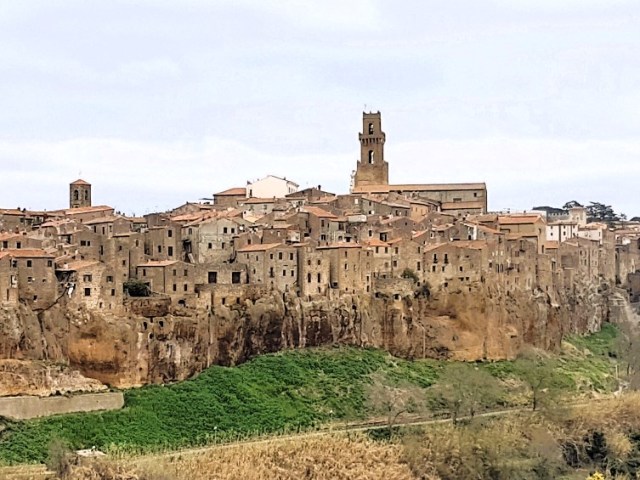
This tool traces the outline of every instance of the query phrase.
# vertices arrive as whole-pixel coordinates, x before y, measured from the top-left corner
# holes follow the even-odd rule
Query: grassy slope
[[[151,386],[125,392],[126,407],[119,411],[59,416],[33,421],[10,423],[0,435],[0,463],[40,462],[45,459],[49,442],[56,437],[66,440],[72,448],[121,449],[132,452],[200,445],[213,441],[287,430],[306,429],[333,419],[365,418],[367,414],[365,389],[372,373],[382,371],[393,381],[409,382],[425,388],[436,382],[444,364],[433,360],[409,361],[394,358],[379,350],[347,348],[325,348],[266,355],[234,368],[212,367],[192,380],[169,386]],[[570,339],[576,348],[574,353],[563,356],[557,372],[567,389],[587,388],[606,389],[611,385],[611,365],[608,359],[616,334],[615,328],[607,326],[602,332],[588,338]],[[509,379],[516,384],[521,369],[518,361],[496,363],[483,366],[498,378]],[[580,352],[588,348],[594,354],[586,356]]]

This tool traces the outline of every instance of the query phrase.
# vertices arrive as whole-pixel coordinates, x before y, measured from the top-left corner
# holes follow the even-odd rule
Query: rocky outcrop
[[[126,313],[115,315],[83,309],[71,309],[62,304],[38,315],[25,307],[0,309],[0,358],[65,362],[88,377],[119,387],[183,380],[213,364],[230,365],[240,363],[258,354],[288,349],[334,344],[344,344],[384,348],[395,355],[410,358],[430,357],[471,361],[513,358],[526,344],[547,349],[558,349],[565,334],[598,331],[603,321],[614,321],[621,308],[610,309],[612,293],[607,284],[578,283],[560,292],[501,290],[499,286],[487,286],[479,282],[467,287],[430,293],[424,289],[408,289],[405,282],[371,296],[345,295],[332,299],[304,300],[294,295],[275,292],[255,298],[246,298],[237,304],[210,309],[163,305],[131,306]]]

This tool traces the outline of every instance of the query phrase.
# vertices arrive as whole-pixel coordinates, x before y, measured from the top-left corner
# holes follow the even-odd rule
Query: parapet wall
[[[102,410],[114,410],[121,409],[124,405],[124,395],[120,392],[110,392],[108,393],[86,394],[69,396],[39,397],[30,396],[8,397],[0,398],[0,416],[16,420],[23,420],[54,415],[81,412],[88,412]]]

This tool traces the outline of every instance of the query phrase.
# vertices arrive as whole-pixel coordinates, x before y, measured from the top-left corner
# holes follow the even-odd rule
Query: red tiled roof
[[[235,188],[231,188],[218,193],[215,193],[214,196],[246,196],[246,188],[242,187],[239,187]]]
[[[300,210],[304,212],[310,213],[319,218],[337,219],[338,217],[335,215],[321,208],[313,206],[307,206]]]
[[[285,245],[281,243],[271,243],[269,244],[260,244],[248,245],[242,248],[237,251],[239,253],[245,253],[265,251],[274,248]]]
[[[12,258],[54,258],[54,256],[41,249],[5,249],[4,252],[9,254]]]

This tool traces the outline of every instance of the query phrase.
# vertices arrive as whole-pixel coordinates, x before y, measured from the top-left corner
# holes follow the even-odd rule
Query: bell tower
[[[384,159],[384,145],[386,137],[385,133],[381,130],[381,116],[380,112],[370,113],[363,112],[363,130],[359,135],[359,139],[361,146],[361,154],[360,159],[357,164],[357,169],[354,176],[353,187],[376,185],[388,185],[388,164]]]
[[[69,202],[70,208],[91,207],[91,184],[81,179],[78,179],[70,184]]]

